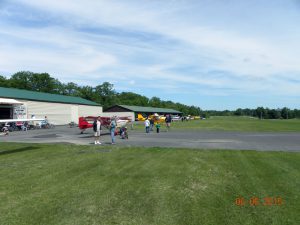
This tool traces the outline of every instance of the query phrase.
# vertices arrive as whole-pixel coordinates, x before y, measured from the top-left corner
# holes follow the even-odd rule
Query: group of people
[[[154,127],[155,127],[157,133],[161,133],[160,132],[161,125],[159,121],[155,121],[152,117],[151,119],[147,118],[144,122],[146,133],[150,133],[151,130],[152,132]],[[97,145],[101,145],[100,139],[101,131],[101,118],[100,116],[95,119],[95,120],[93,124],[94,136],[95,137],[94,144]],[[109,125],[109,129],[111,138],[111,144],[113,145],[116,143],[115,140],[117,124],[116,116],[115,116],[113,117],[112,117]],[[120,137],[123,139],[128,139],[127,127],[124,127],[120,128]],[[170,115],[166,115],[165,121],[166,125],[167,131],[170,131],[172,119]]]
[[[146,133],[150,133],[148,132],[153,131],[153,127],[155,126],[157,134],[158,133],[160,132],[160,129],[161,125],[159,121],[155,121],[152,117],[149,121],[149,118],[147,117],[144,123],[145,127]],[[166,125],[167,131],[170,131],[172,118],[171,117],[170,115],[166,115],[165,121]]]
[[[50,124],[48,120],[48,117],[46,116],[43,118],[45,119],[39,122],[35,121],[31,121],[29,125],[33,127],[34,128],[45,128],[47,129],[53,127],[53,124]],[[33,116],[32,114],[31,119],[35,120],[36,119],[34,114]]]
[[[93,126],[94,133],[95,139],[95,145],[101,145],[102,143],[100,142],[101,128],[101,118],[100,116],[94,121]],[[111,118],[111,121],[109,125],[109,129],[111,137],[111,143],[113,146],[116,142],[115,141],[115,137],[116,133],[117,123],[116,116],[115,116]],[[128,138],[127,127],[121,127],[120,130],[120,135],[122,139]]]

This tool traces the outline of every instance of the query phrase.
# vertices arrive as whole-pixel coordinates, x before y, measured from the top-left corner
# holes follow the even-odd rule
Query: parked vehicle
[[[181,120],[181,117],[177,115],[173,115],[171,116],[172,120],[173,121],[177,121]]]

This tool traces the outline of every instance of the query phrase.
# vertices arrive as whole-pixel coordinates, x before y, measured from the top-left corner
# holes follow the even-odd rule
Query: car
[[[172,121],[176,121],[181,120],[181,117],[177,115],[173,115],[171,116],[172,120]]]

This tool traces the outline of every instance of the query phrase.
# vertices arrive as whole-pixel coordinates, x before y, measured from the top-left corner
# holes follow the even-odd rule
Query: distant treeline
[[[4,76],[0,76],[0,87],[8,87],[48,93],[59,94],[79,97],[99,103],[105,109],[113,105],[120,104],[128,105],[145,106],[168,108],[174,109],[183,112],[184,115],[200,115],[203,113],[199,107],[195,106],[190,106],[183,104],[170,101],[164,101],[157,97],[148,98],[144,96],[131,92],[123,92],[119,93],[115,91],[113,84],[108,82],[104,82],[101,84],[93,86],[82,86],[72,82],[67,83],[63,83],[52,77],[47,73],[35,73],[27,71],[22,71],[14,74],[8,79]]]
[[[113,105],[119,104],[156,107],[169,108],[183,112],[183,115],[199,115],[207,118],[210,116],[244,116],[257,117],[263,119],[283,119],[300,118],[300,110],[284,108],[280,109],[272,109],[260,107],[256,109],[239,109],[231,111],[227,110],[222,111],[212,110],[202,110],[196,106],[189,106],[181,103],[170,101],[164,101],[157,97],[148,98],[145,96],[130,92],[123,92],[119,93],[115,91],[113,84],[107,82],[94,86],[82,86],[72,82],[67,83],[63,83],[52,77],[47,73],[35,73],[27,71],[23,71],[13,74],[10,79],[0,75],[0,87],[7,87],[57,94],[66,95],[79,97],[99,103],[105,109]]]
[[[242,116],[257,117],[261,119],[287,119],[300,118],[300,110],[296,109],[290,109],[286,107],[282,108],[275,109],[271,109],[262,107],[259,107],[255,109],[248,109],[250,108],[242,109],[240,108],[234,111],[225,110],[223,111],[210,110],[206,111],[206,113],[212,116]]]

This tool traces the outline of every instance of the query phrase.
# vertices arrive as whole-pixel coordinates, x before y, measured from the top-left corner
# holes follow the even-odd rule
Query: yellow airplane
[[[147,116],[149,117],[145,117],[140,113],[139,112],[137,119],[139,121],[144,121],[148,118],[149,120],[153,119],[155,123],[163,123],[165,122],[165,118],[167,117],[161,116],[156,113],[152,115]]]
[[[156,112],[155,114],[151,115],[147,118],[152,119],[153,119],[155,123],[164,123],[166,118],[165,116],[158,115]]]
[[[138,117],[135,119],[138,121],[145,121],[146,120],[146,116],[145,118],[141,113],[138,113]]]

